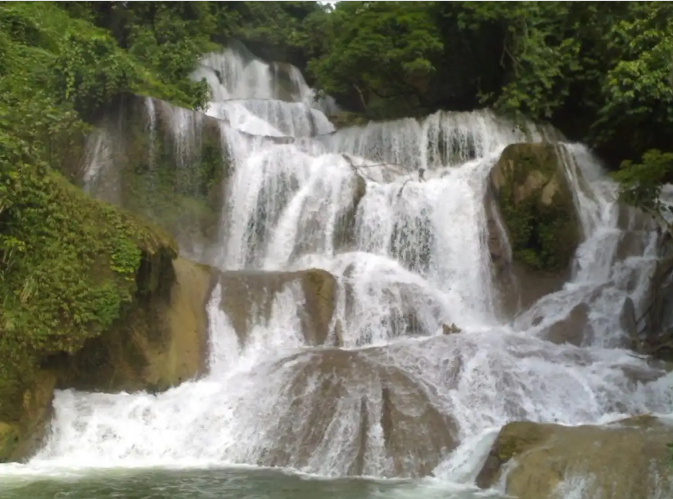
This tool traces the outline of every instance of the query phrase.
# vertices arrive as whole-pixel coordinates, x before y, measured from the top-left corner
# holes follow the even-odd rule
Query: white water
[[[213,249],[213,263],[226,270],[250,269],[281,270],[321,267],[339,278],[339,297],[333,327],[341,323],[346,369],[336,363],[333,371],[314,367],[324,351],[311,349],[300,332],[299,309],[304,298],[300,289],[292,284],[276,296],[270,318],[251,324],[245,342],[238,338],[227,315],[220,309],[221,287],[217,287],[208,306],[211,327],[210,374],[158,395],[57,392],[52,437],[28,467],[122,466],[232,464],[273,464],[273,456],[284,455],[282,463],[309,473],[332,476],[345,475],[357,454],[356,440],[367,425],[363,473],[391,477],[394,466],[386,456],[381,424],[383,386],[403,375],[404,384],[391,388],[402,411],[416,417],[419,441],[432,440],[433,426],[424,424],[419,399],[455,421],[460,447],[442,458],[434,473],[445,480],[472,483],[500,425],[520,419],[568,424],[597,423],[630,414],[672,411],[671,374],[647,383],[633,381],[633,372],[652,372],[645,362],[619,348],[625,336],[618,319],[627,296],[641,309],[654,259],[655,235],[645,231],[635,233],[645,251],[618,260],[618,247],[624,236],[615,199],[615,188],[583,146],[568,143],[562,147],[568,180],[573,184],[585,240],[578,250],[572,278],[560,292],[545,297],[510,324],[499,321],[486,238],[485,192],[488,172],[507,143],[542,140],[540,130],[522,130],[488,113],[436,113],[419,122],[411,119],[351,128],[311,139],[332,129],[302,81],[291,70],[297,90],[280,92],[272,66],[233,51],[206,57],[196,77],[206,76],[215,97],[208,114],[223,118],[222,136],[235,167],[227,188],[220,243]],[[563,320],[578,303],[588,303],[590,329],[581,348],[545,341],[545,330]],[[173,110],[181,158],[188,158],[198,143],[199,120],[194,113]],[[350,234],[343,231],[343,220],[354,206],[360,176],[367,183]],[[323,433],[311,449],[299,445],[312,430],[316,406],[321,413],[319,427]],[[455,323],[464,331],[447,337],[441,334],[442,323]],[[273,136],[301,137],[292,143],[278,143]],[[369,415],[368,423],[359,418],[363,402]],[[420,182],[418,168],[426,170]]]

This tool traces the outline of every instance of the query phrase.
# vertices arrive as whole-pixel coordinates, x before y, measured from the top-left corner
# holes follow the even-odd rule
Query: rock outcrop
[[[567,277],[570,264],[581,238],[581,227],[570,187],[566,178],[558,145],[547,143],[521,143],[507,146],[492,170],[485,200],[488,226],[488,242],[495,273],[500,285],[506,315],[510,315],[532,303],[542,296],[559,289]]]
[[[19,460],[29,456],[39,447],[51,414],[54,388],[74,388],[82,390],[114,392],[143,390],[156,391],[164,390],[205,372],[206,364],[208,322],[205,306],[215,282],[216,273],[208,267],[181,259],[167,260],[156,269],[151,279],[164,280],[152,293],[140,293],[121,316],[102,334],[86,340],[81,348],[71,354],[63,352],[43,357],[39,371],[21,394],[22,405],[15,411],[20,417],[8,422],[0,421],[0,461]]]
[[[666,443],[673,441],[673,425],[649,416],[639,416],[604,426],[590,426],[568,427],[558,425],[521,422],[510,423],[501,430],[477,479],[477,484],[483,488],[492,486],[503,476],[505,464],[509,463],[505,480],[507,494],[523,499],[556,498],[561,499],[567,496],[573,481],[583,480],[583,496],[598,499],[631,499],[637,497],[669,497],[673,491],[673,470],[670,465],[670,453]]]
[[[276,367],[281,372],[292,371],[282,395],[295,402],[278,405],[277,421],[271,430],[276,437],[266,440],[274,443],[272,447],[266,448],[259,459],[259,465],[276,466],[311,467],[311,461],[326,451],[322,446],[330,444],[326,440],[339,442],[340,461],[346,461],[345,468],[338,471],[346,476],[372,474],[374,470],[388,477],[415,477],[428,475],[446,455],[458,445],[456,423],[432,405],[423,387],[403,371],[380,361],[379,355],[385,353],[376,349],[365,351],[328,350],[301,353],[284,361]],[[339,431],[339,436],[328,436]]]
[[[182,254],[192,259],[198,259],[203,247],[216,238],[222,204],[223,186],[229,175],[230,157],[227,149],[223,146],[221,121],[201,113],[176,107],[157,99],[128,94],[113,102],[99,119],[94,130],[87,139],[86,155],[82,161],[82,170],[73,173],[74,179],[96,198],[116,204],[132,212],[149,219],[172,234],[179,242]]]
[[[243,344],[255,320],[269,321],[272,313],[274,302],[280,293],[287,291],[293,294],[292,301],[296,305],[301,324],[302,331],[308,344],[319,345],[337,341],[335,335],[329,335],[336,302],[336,293],[337,285],[335,277],[323,270],[312,269],[302,271],[290,272],[234,271],[222,272],[219,280],[222,291],[221,308],[228,316],[237,334]]]
[[[113,392],[142,390],[163,391],[193,377],[204,373],[208,338],[208,322],[206,304],[216,278],[216,273],[209,267],[179,258],[171,263],[172,269],[164,272],[173,272],[176,278],[167,289],[140,299],[105,333],[90,340],[74,355],[63,355],[49,359],[49,364],[58,374],[58,386],[62,388],[75,388],[80,390]]]

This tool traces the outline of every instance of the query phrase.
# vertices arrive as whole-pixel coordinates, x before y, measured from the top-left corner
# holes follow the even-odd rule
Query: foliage
[[[364,108],[371,102],[372,96],[384,99],[402,96],[407,99],[410,109],[424,100],[423,91],[428,79],[435,70],[434,58],[441,53],[443,47],[437,26],[433,21],[428,2],[399,3],[395,2],[341,2],[329,16],[325,28],[329,42],[327,54],[309,64],[309,70],[316,78],[318,87],[329,93],[343,94],[355,89]]]
[[[82,34],[76,31],[68,31],[59,46],[59,53],[54,63],[54,80],[59,97],[65,101],[70,101],[78,112],[84,116],[90,116],[116,96],[131,89],[138,78],[131,61],[118,47],[112,38],[104,34],[91,36]]]
[[[3,298],[0,326],[0,356],[4,360],[0,375],[0,393],[7,396],[7,387],[2,385],[7,377],[15,376],[17,368],[22,379],[29,377],[31,368],[40,357],[60,351],[71,352],[78,350],[86,339],[99,335],[118,317],[124,305],[133,301],[136,290],[136,275],[144,252],[147,258],[158,252],[176,253],[171,240],[160,232],[109,205],[91,199],[56,173],[39,164],[25,164],[20,158],[4,156],[1,161],[0,182],[3,187],[3,209],[0,215],[0,293]]]
[[[614,178],[620,182],[620,198],[627,203],[635,206],[654,214],[658,214],[664,209],[671,210],[661,202],[660,195],[663,184],[670,182],[673,178],[673,153],[665,153],[654,149],[645,153],[639,163],[628,160],[623,162],[619,170],[613,173]]]

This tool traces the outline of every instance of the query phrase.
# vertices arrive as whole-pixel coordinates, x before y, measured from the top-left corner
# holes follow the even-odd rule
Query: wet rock
[[[337,215],[337,220],[334,235],[334,248],[338,251],[347,251],[355,248],[356,226],[356,217],[359,205],[366,193],[367,188],[365,179],[360,174],[356,173],[351,179],[349,188],[350,187],[352,195],[352,202],[347,208]],[[320,230],[325,230],[321,227]]]
[[[585,332],[588,327],[588,321],[589,307],[584,303],[580,303],[573,308],[567,317],[553,324],[542,334],[544,338],[556,344],[561,344],[568,343],[577,346],[581,346],[585,338]]]
[[[655,220],[652,216],[645,214],[642,210],[624,203],[620,203],[618,206],[618,227],[625,231],[650,231],[655,230],[657,224]]]
[[[272,313],[274,302],[284,290],[295,293],[291,301],[296,305],[304,336],[309,345],[322,345],[329,341],[335,341],[330,335],[330,328],[336,300],[336,280],[329,272],[316,269],[294,272],[230,271],[221,273],[220,282],[222,289],[221,308],[228,316],[239,338],[244,342],[250,328],[254,326],[255,320],[268,321]]]
[[[442,331],[444,335],[456,334],[461,332],[461,329],[458,327],[453,323],[451,325],[443,324],[442,327]]]
[[[88,341],[80,351],[71,356],[59,355],[48,360],[47,364],[58,373],[60,387],[94,391],[132,391],[141,390],[162,391],[205,372],[208,320],[205,307],[214,283],[215,272],[209,267],[178,258],[170,264],[176,278],[167,293],[151,295],[135,304],[129,312],[108,331],[101,336]]]
[[[284,361],[282,369],[292,369],[291,378],[285,389],[284,397],[291,403],[277,405],[277,421],[267,442],[273,442],[260,456],[258,464],[270,466],[289,466],[301,469],[313,469],[321,467],[325,459],[334,460],[334,471],[341,475],[361,475],[374,474],[390,477],[414,477],[428,475],[436,466],[458,444],[455,422],[432,405],[423,387],[402,370],[378,361],[375,356],[380,353],[376,348],[366,351],[326,350],[300,354]],[[339,441],[339,452],[323,456],[326,445]]]
[[[646,234],[642,231],[636,231],[626,230],[619,235],[619,240],[615,254],[615,258],[617,261],[621,261],[633,256],[639,256],[643,254],[646,244]]]
[[[366,116],[358,113],[350,112],[341,112],[334,114],[330,115],[329,118],[333,125],[338,129],[353,126],[361,126],[366,125],[369,121]]]
[[[47,426],[52,413],[52,404],[54,388],[56,383],[56,377],[54,373],[46,371],[40,371],[34,377],[32,384],[23,392],[22,403],[22,419],[15,423],[7,423],[0,421],[0,462],[17,461],[23,460],[31,455],[40,447],[46,434]]]
[[[631,341],[631,348],[637,349],[639,343],[637,322],[636,315],[635,306],[631,298],[627,297],[625,300],[620,313],[619,322],[621,329],[627,334]]]
[[[572,486],[571,480],[584,480],[583,496],[598,499],[631,499],[635,497],[669,497],[673,490],[673,470],[670,466],[670,454],[666,443],[673,441],[673,426],[650,416],[640,416],[603,426],[590,426],[568,427],[558,425],[527,422],[510,423],[502,428],[477,479],[477,484],[483,488],[491,487],[502,477],[505,463],[511,463],[505,480],[507,494],[523,499],[538,499],[544,497],[566,497]]]
[[[9,461],[19,440],[19,432],[16,425],[11,425],[0,421],[0,463]]]

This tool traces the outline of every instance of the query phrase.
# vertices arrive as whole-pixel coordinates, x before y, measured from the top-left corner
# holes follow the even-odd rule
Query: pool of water
[[[40,471],[16,467],[10,468],[0,466],[0,498],[5,499],[349,499],[467,499],[485,498],[500,499],[500,496],[433,479],[410,481],[395,480],[353,479],[327,479],[287,473],[278,470],[229,468],[225,469],[194,469],[190,470],[150,469],[63,470]]]

